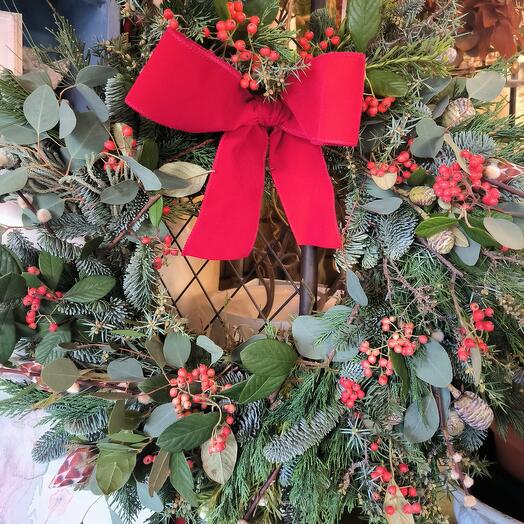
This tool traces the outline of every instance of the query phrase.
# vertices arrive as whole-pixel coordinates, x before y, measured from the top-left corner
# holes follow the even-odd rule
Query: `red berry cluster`
[[[337,47],[341,41],[340,36],[336,35],[334,27],[327,27],[324,32],[325,38],[316,45],[313,41],[315,35],[313,31],[306,31],[303,36],[298,39],[298,45],[300,46],[299,55],[305,62],[309,62],[313,57],[313,52],[316,48],[322,52],[327,51],[330,46]]]
[[[168,22],[168,26],[170,29],[177,30],[179,27],[179,23],[174,14],[172,10],[168,8],[165,8],[163,12],[163,16]]]
[[[358,349],[367,355],[367,358],[361,361],[361,365],[364,370],[363,372],[365,377],[372,377],[375,369],[379,371],[378,382],[381,385],[386,385],[388,382],[388,377],[394,374],[392,362],[388,358],[381,356],[381,348],[371,348],[369,341],[363,341]]]
[[[393,173],[397,175],[396,183],[399,184],[404,182],[411,177],[412,173],[418,169],[419,165],[412,159],[410,151],[406,150],[402,150],[390,164],[386,163],[376,163],[372,161],[367,163],[367,167],[371,175],[381,177],[388,173]]]
[[[27,294],[23,297],[22,302],[23,305],[30,308],[26,315],[25,319],[27,326],[31,329],[37,329],[37,314],[41,306],[42,300],[55,301],[63,297],[63,293],[59,291],[53,291],[42,284],[41,286],[28,288]],[[27,272],[34,275],[40,274],[40,271],[34,266],[27,267]],[[54,322],[50,322],[48,329],[51,332],[56,332],[59,326]]]
[[[392,104],[397,99],[394,97],[386,97],[381,100],[373,96],[366,96],[363,101],[362,106],[362,112],[366,114],[371,117],[375,117],[379,113],[386,113],[390,108]]]
[[[478,347],[482,352],[486,353],[489,349],[487,343],[481,338],[482,333],[493,332],[495,327],[493,321],[487,320],[493,316],[494,310],[490,308],[481,309],[477,303],[470,303],[471,319],[470,335],[469,336],[467,327],[461,327],[460,332],[463,338],[458,348],[457,353],[459,360],[466,361],[471,357],[471,348]]]
[[[155,455],[151,454],[147,454],[149,455],[145,455],[142,461],[143,461],[143,464],[148,465],[154,463],[157,456],[155,453]]]
[[[339,381],[343,389],[341,396],[341,401],[346,407],[350,408],[354,408],[356,400],[362,400],[365,396],[365,392],[361,388],[359,384],[352,380],[348,378],[342,377]]]
[[[392,474],[386,467],[382,466],[377,466],[370,474],[370,476],[372,480],[376,480],[380,482],[390,482],[392,478]]]
[[[231,434],[232,430],[228,424],[224,424],[217,433],[211,440],[211,445],[209,448],[209,454],[215,453],[219,453],[223,452],[226,448],[227,438]]]
[[[104,168],[113,171],[117,171],[122,169],[124,165],[124,162],[114,155],[118,154],[118,150],[117,146],[113,140],[109,139],[104,142],[104,147],[101,152],[106,158],[104,164]],[[125,125],[121,129],[123,136],[130,139],[130,145],[132,149],[135,149],[137,145],[137,141],[133,137],[134,132],[131,126]]]
[[[461,155],[468,163],[468,173],[463,170],[459,163],[455,162],[450,165],[443,165],[439,167],[438,172],[433,188],[434,192],[443,202],[450,203],[457,203],[466,204],[468,208],[472,205],[478,203],[478,197],[473,191],[473,189],[482,190],[484,194],[481,199],[482,203],[490,207],[495,206],[499,203],[500,193],[498,189],[492,186],[486,181],[482,181],[485,158],[481,155],[473,154],[467,150],[462,150]]]
[[[146,236],[140,237],[140,242],[144,245],[149,245],[153,244],[158,248],[162,245],[161,254],[154,257],[153,262],[153,267],[155,270],[159,270],[164,266],[165,257],[169,255],[176,256],[179,254],[179,250],[171,247],[173,242],[173,238],[169,235],[165,235],[161,240],[157,238]],[[163,210],[164,215],[169,213],[171,209],[166,205]],[[167,213],[164,212],[168,209]]]

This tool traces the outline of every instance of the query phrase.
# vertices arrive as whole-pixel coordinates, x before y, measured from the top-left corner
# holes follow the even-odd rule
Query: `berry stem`
[[[143,207],[137,214],[133,220],[128,224],[127,228],[120,232],[107,247],[107,249],[112,249],[118,244],[140,219],[152,206],[156,202],[161,198],[162,194],[157,194],[156,196],[151,196]]]

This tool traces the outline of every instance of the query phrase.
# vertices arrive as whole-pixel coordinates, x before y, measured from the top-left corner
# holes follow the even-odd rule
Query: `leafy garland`
[[[0,402],[0,413],[16,417],[40,408],[51,427],[35,445],[34,460],[47,461],[69,453],[54,485],[71,484],[66,474],[73,458],[81,475],[74,483],[108,496],[111,511],[125,522],[133,522],[142,506],[153,511],[150,523],[181,517],[190,523],[275,522],[336,523],[344,512],[358,509],[371,522],[447,522],[436,502],[443,489],[469,488],[486,466],[475,456],[494,417],[499,432],[511,426],[524,435],[522,392],[524,274],[522,256],[523,181],[517,164],[523,161],[521,123],[496,116],[504,63],[467,79],[450,75],[458,3],[438,0],[427,12],[424,0],[352,0],[338,29],[326,10],[314,12],[309,26],[297,36],[272,20],[279,16],[276,2],[165,2],[163,13],[148,2],[123,1],[123,14],[135,29],[88,52],[103,58],[104,65],[94,66],[66,20],[57,17],[57,48],[54,55],[38,49],[42,62],[60,74],[61,84],[54,90],[44,71],[16,78],[4,71],[0,79],[1,128],[5,141],[1,156],[2,206],[14,207],[24,227],[6,232],[7,246],[0,246],[0,353],[5,372],[23,376],[24,382],[2,379],[0,386],[9,398]],[[271,329],[236,348],[221,348],[204,335],[187,334],[157,271],[179,250],[167,227],[171,218],[199,212],[186,197],[201,191],[215,151],[215,136],[194,136],[161,127],[137,117],[123,99],[165,28],[184,31],[249,76],[245,86],[274,99],[285,86],[284,77],[306,67],[311,55],[328,51],[365,50],[368,60],[361,138],[358,149],[326,148],[326,159],[346,205],[345,244],[335,259],[347,276],[347,298],[322,315],[297,317],[289,334],[277,334]],[[73,90],[86,101],[89,112],[75,112],[67,98]]]

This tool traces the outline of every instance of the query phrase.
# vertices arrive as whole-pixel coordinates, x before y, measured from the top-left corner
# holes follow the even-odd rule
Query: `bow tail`
[[[326,248],[341,248],[341,236],[336,217],[333,185],[328,173],[321,147],[311,143],[280,130],[276,130],[271,134],[270,145],[270,159],[271,173],[292,230],[298,245],[311,245]]]
[[[266,131],[258,126],[243,126],[233,131],[225,132],[221,139],[213,165],[214,172],[210,176],[200,212],[195,225],[183,249],[183,255],[216,260],[237,260],[248,256],[256,240],[264,183],[264,173],[268,139]]]

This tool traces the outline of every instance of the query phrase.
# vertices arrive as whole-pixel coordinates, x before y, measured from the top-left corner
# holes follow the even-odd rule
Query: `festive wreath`
[[[371,523],[445,523],[437,500],[444,490],[468,489],[487,466],[476,455],[494,419],[501,434],[510,426],[524,435],[522,387],[524,290],[522,215],[524,182],[521,172],[523,125],[511,117],[499,117],[508,63],[500,62],[467,78],[452,75],[453,37],[458,30],[457,1],[391,0],[350,0],[346,16],[338,25],[326,8],[312,13],[308,26],[292,32],[277,2],[172,1],[151,3],[132,0],[121,3],[127,33],[86,51],[67,21],[57,15],[56,50],[36,49],[43,69],[18,77],[4,71],[0,77],[2,223],[8,226],[0,252],[0,354],[3,365],[1,415],[19,416],[40,409],[49,428],[34,446],[33,459],[45,462],[67,454],[53,485],[72,485],[106,495],[115,521],[134,522],[141,507],[152,509],[151,524],[179,518],[189,523],[278,522],[338,523],[344,512],[358,509]],[[346,273],[347,297],[321,315],[296,317],[288,333],[272,327],[234,347],[220,347],[204,334],[187,332],[158,271],[179,255],[177,242],[167,227],[176,216],[198,215],[200,203],[190,197],[202,191],[219,141],[216,135],[168,129],[135,113],[124,100],[165,31],[181,33],[238,70],[241,89],[273,101],[284,95],[293,78],[307,75],[320,55],[349,51],[366,52],[366,78],[359,143],[354,149],[338,145],[323,148],[338,200],[345,201],[344,246],[334,255],[338,269]],[[165,64],[165,75],[184,75]],[[60,81],[51,86],[49,71]],[[90,65],[91,55],[104,65]]]

